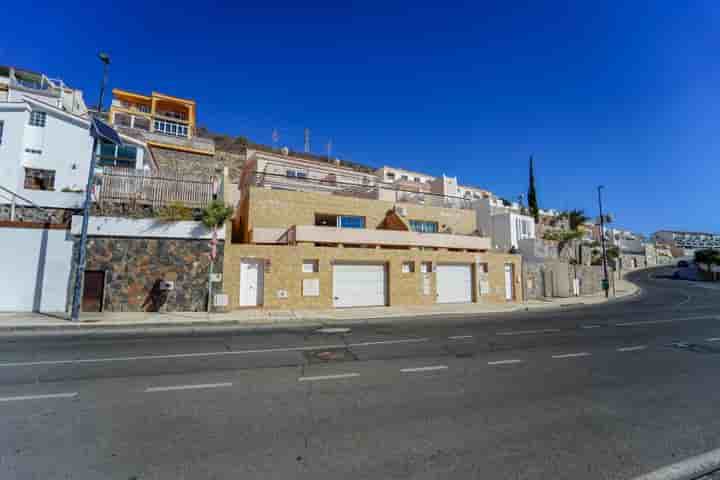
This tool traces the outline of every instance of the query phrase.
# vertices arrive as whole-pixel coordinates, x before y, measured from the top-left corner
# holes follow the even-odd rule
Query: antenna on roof
[[[305,127],[304,132],[304,149],[305,153],[309,153],[310,151],[310,129]]]
[[[327,143],[326,148],[327,146],[327,155],[328,159],[330,159],[332,151],[332,138],[330,138]]]

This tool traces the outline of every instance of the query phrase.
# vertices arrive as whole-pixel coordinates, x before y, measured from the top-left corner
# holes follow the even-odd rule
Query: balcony
[[[272,228],[254,228],[251,233],[251,243],[282,244],[311,243],[372,246],[401,247],[446,248],[456,250],[464,250],[485,251],[490,249],[491,243],[489,238],[476,236],[436,233],[422,233],[407,231],[362,229],[304,225],[296,225],[287,230]]]
[[[385,201],[395,203],[408,203],[433,207],[465,209],[473,209],[471,199],[455,196],[447,196],[426,192],[404,190],[396,184],[380,182],[377,178],[367,175],[357,175],[349,172],[339,175],[322,171],[315,171],[303,172],[299,176],[296,170],[287,170],[291,173],[284,174],[253,171],[245,173],[241,179],[240,184],[241,189],[252,186],[293,191],[323,193],[327,194]]]

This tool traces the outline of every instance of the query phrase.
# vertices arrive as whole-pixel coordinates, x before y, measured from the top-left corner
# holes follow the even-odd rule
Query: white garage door
[[[386,277],[385,266],[381,264],[334,264],[333,269],[333,288],[334,306],[339,307],[368,306],[386,306]]]
[[[472,278],[470,265],[437,265],[436,271],[437,291],[437,303],[463,303],[472,302]]]

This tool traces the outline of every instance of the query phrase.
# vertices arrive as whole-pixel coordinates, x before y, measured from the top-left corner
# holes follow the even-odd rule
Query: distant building
[[[147,144],[155,162],[162,174],[175,177],[206,177],[216,174],[215,145],[211,139],[197,136],[196,101],[153,92],[149,96],[120,89],[112,89],[113,98],[108,116],[109,122],[122,132],[143,140]]]
[[[62,80],[50,78],[44,74],[9,66],[0,66],[0,102],[22,102],[25,97],[29,97],[78,116],[86,116],[88,112],[83,96],[82,91],[67,86]]]
[[[655,242],[666,244],[682,250],[684,255],[692,255],[695,250],[711,248],[720,249],[720,234],[701,232],[675,231],[662,230],[657,232],[653,236]]]
[[[472,203],[476,212],[477,224],[481,234],[490,237],[494,248],[505,250],[513,248],[518,249],[522,240],[535,239],[535,223],[532,217],[518,212],[492,198],[483,198]]]

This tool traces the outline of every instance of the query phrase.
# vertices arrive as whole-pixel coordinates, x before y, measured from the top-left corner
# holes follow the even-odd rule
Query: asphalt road
[[[0,479],[72,479],[422,478],[582,479],[628,478],[720,446],[720,389],[717,381],[720,368],[720,292],[686,282],[654,278],[646,271],[634,275],[644,293],[627,301],[556,311],[516,313],[461,319],[457,317],[369,326],[342,333],[308,331],[170,336],[0,340]]]

